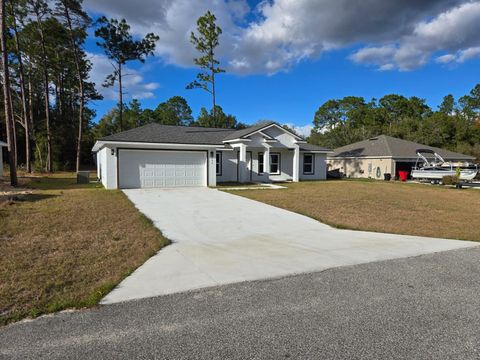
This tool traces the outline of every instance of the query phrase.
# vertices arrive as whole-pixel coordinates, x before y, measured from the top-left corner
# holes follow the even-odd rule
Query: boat
[[[429,149],[419,149],[417,152],[417,159],[415,167],[412,168],[411,177],[418,180],[434,180],[432,181],[442,180],[444,176],[457,176],[458,168],[460,172],[459,180],[470,181],[474,180],[479,171],[478,165],[467,163],[455,164],[451,162],[447,162],[437,153]],[[428,157],[433,158],[432,161],[428,160]]]

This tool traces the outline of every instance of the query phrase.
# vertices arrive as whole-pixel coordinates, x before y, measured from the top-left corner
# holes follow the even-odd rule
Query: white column
[[[264,176],[267,181],[271,180],[270,179],[270,174],[269,176],[270,170],[270,147],[269,145],[265,145],[264,158]]]
[[[293,164],[293,180],[294,182],[298,182],[299,181],[299,177],[300,157],[300,152],[299,145],[297,144],[294,145]]]
[[[239,174],[238,173],[239,182],[243,183],[249,181],[248,176],[248,172],[246,158],[246,144],[239,144],[239,164],[238,168]]]
[[[209,150],[208,153],[207,161],[208,171],[208,186],[216,186],[216,151]]]

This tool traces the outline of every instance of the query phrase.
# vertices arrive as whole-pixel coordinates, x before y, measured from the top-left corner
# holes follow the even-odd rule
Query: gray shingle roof
[[[9,145],[7,143],[0,140],[0,147],[6,147]]]
[[[395,158],[417,158],[416,150],[420,149],[428,149],[434,151],[447,160],[474,160],[474,157],[435,147],[425,145],[413,142],[384,135],[383,135],[355,143],[338,148],[334,150],[334,154],[330,157],[365,157],[388,156]]]
[[[330,152],[331,150],[326,148],[311,144],[305,143],[301,144],[300,145],[300,150],[303,151],[315,151]]]
[[[223,145],[223,140],[242,138],[258,130],[273,124],[272,122],[240,130],[212,128],[179,126],[161,125],[156,123],[152,123],[144,126],[115,134],[99,139],[101,141],[124,142],[157,143],[191,144],[214,145]],[[322,147],[305,143],[300,144],[300,151],[331,151]]]
[[[100,141],[138,142],[151,143],[169,143],[190,144],[221,145],[225,137],[237,131],[233,129],[206,128],[200,127],[172,126],[152,123],[147,125],[108,136],[100,139]]]

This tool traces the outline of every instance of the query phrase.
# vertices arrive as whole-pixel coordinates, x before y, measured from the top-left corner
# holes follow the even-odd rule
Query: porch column
[[[246,158],[246,144],[239,144],[239,160],[238,169],[239,173],[238,174],[238,178],[240,183],[247,182],[249,178],[248,175],[247,163]]]
[[[299,177],[300,157],[300,149],[298,144],[296,144],[294,145],[293,164],[293,182],[297,182],[299,181]]]
[[[217,175],[216,174],[216,151],[210,150],[208,152],[207,162],[208,172],[208,177],[207,186],[216,186]]]
[[[267,181],[270,181],[270,147],[269,145],[265,145],[265,148],[263,156],[264,156],[264,173],[263,171],[264,176]]]

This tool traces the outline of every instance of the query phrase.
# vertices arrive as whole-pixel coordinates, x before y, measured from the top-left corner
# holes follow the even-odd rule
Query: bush
[[[442,180],[442,184],[445,185],[456,185],[459,181],[457,176],[443,176]]]

